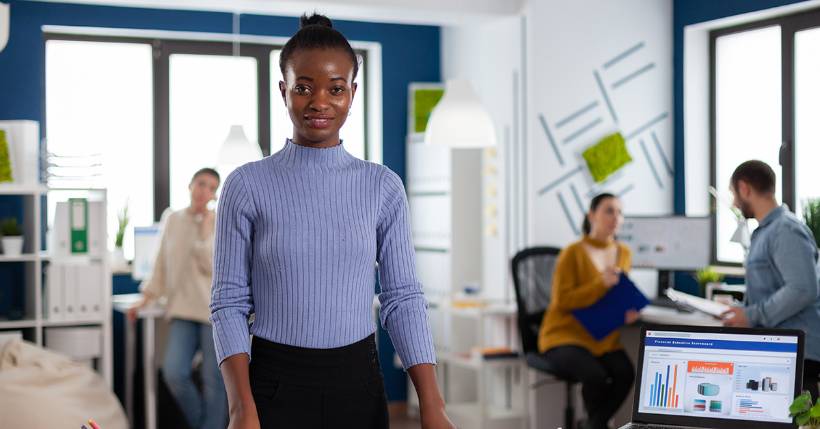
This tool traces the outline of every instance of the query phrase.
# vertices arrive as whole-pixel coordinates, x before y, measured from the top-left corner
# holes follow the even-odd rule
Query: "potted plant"
[[[708,266],[703,268],[696,273],[696,279],[699,285],[701,290],[701,294],[705,296],[708,289],[710,285],[713,287],[720,284],[724,280],[724,275],[716,271],[714,267]]]
[[[115,239],[115,247],[112,256],[112,266],[114,270],[127,270],[127,263],[124,256],[123,247],[124,237],[126,229],[130,220],[128,206],[127,202],[126,205],[117,213],[118,227]]]
[[[23,243],[22,229],[18,223],[16,218],[4,218],[0,223],[0,235],[2,235],[2,246],[4,255],[9,256],[18,256],[22,253]]]
[[[820,397],[816,404],[812,405],[812,399],[811,395],[808,391],[804,391],[802,394],[795,398],[789,408],[790,416],[794,418],[795,423],[802,429],[820,429]]]
[[[808,227],[811,231],[814,237],[816,245],[820,248],[820,199],[810,199],[805,202],[802,211],[803,219]]]

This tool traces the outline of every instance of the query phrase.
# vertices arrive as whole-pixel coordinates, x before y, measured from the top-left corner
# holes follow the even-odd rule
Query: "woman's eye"
[[[294,87],[294,92],[299,95],[305,95],[310,93],[310,89],[306,86],[304,85],[298,85]]]
[[[334,95],[338,95],[342,94],[345,90],[345,88],[340,86],[338,86],[331,89],[331,93]]]

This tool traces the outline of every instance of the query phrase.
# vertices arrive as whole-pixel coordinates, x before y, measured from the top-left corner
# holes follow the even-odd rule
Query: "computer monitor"
[[[646,326],[642,330],[633,412],[633,422],[720,428],[772,429],[792,427],[789,406],[802,387],[804,333],[796,330],[669,326]]]
[[[711,219],[707,217],[660,216],[658,217],[626,217],[618,237],[619,240],[629,246],[632,252],[632,266],[638,268],[649,268],[661,270],[676,270],[687,271],[700,269],[710,264],[712,247]]]

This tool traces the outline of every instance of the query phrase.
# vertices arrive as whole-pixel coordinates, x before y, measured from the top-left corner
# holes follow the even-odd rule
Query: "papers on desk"
[[[666,294],[669,298],[676,302],[684,304],[704,313],[717,317],[720,317],[725,312],[731,308],[727,305],[723,304],[695,296],[671,289],[667,289]]]

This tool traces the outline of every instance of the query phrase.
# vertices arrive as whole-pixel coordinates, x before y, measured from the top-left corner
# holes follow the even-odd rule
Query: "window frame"
[[[795,33],[803,30],[820,27],[820,8],[814,9],[713,30],[709,32],[709,151],[710,157],[709,184],[719,190],[727,184],[717,184],[716,135],[717,122],[716,113],[716,44],[719,37],[775,26],[779,26],[781,31],[781,145],[779,151],[779,162],[782,169],[781,192],[783,201],[793,212],[795,209],[796,189],[794,136],[795,132],[794,92],[795,88],[794,63],[794,45]],[[717,217],[716,206],[713,205],[710,214],[712,226],[712,260],[714,264],[741,266],[741,263],[719,260],[717,250]]]
[[[43,32],[44,43],[50,40],[147,44],[152,46],[153,128],[153,165],[154,221],[158,223],[164,211],[170,206],[170,112],[169,63],[170,55],[177,54],[210,55],[233,55],[233,43],[229,41],[213,41],[131,36],[116,36],[73,34],[54,32]],[[271,149],[271,103],[276,101],[271,97],[272,89],[279,83],[271,78],[271,66],[278,68],[278,64],[272,65],[270,59],[273,51],[282,49],[284,45],[279,43],[239,42],[238,56],[255,58],[257,62],[257,108],[259,144],[264,156],[269,156]],[[364,126],[364,157],[368,160],[370,155],[369,128],[369,79],[367,75],[368,53],[367,49],[354,49],[355,54],[360,55],[362,59],[359,69],[359,75],[364,75],[364,85],[360,86],[359,91],[363,88]],[[45,91],[43,91],[43,118],[47,121],[45,113],[46,109]],[[42,61],[45,65],[45,48]]]

